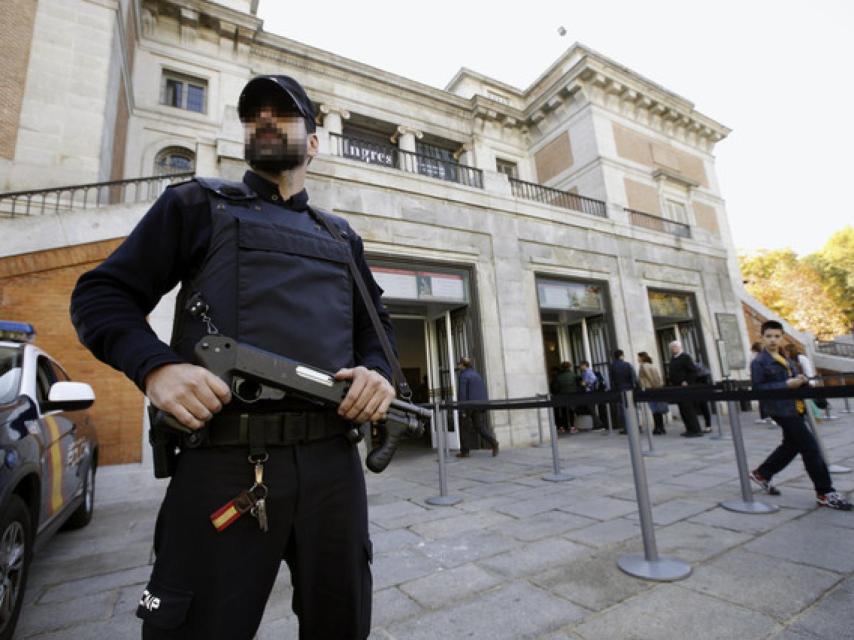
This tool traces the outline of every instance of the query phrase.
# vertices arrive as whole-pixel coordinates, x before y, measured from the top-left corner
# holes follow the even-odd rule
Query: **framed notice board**
[[[727,361],[731,369],[742,369],[747,366],[746,357],[744,351],[744,345],[736,314],[718,313],[715,314],[721,340],[725,341]]]

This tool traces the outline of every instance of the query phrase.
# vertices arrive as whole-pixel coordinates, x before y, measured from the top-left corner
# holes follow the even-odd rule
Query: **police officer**
[[[292,606],[299,620],[300,638],[361,640],[369,635],[372,585],[364,476],[355,445],[343,435],[353,424],[382,419],[394,395],[390,368],[347,265],[352,255],[387,334],[392,339],[391,325],[364,257],[362,241],[342,218],[310,208],[304,184],[308,164],[318,151],[314,109],[302,87],[292,78],[278,75],[253,77],[240,95],[238,110],[245,127],[248,170],[241,183],[199,178],[167,189],[124,242],[104,263],[81,277],[71,297],[71,315],[81,340],[96,356],[129,376],[156,406],[205,437],[192,440],[203,444],[183,447],[158,516],[155,533],[156,563],[136,614],[143,619],[143,639],[190,638],[248,640],[255,634],[282,559],[289,565],[294,592]],[[336,414],[291,398],[247,403],[211,372],[192,364],[194,343],[211,331],[337,374],[351,385]],[[160,342],[145,320],[162,296],[181,282],[171,345]],[[236,498],[258,482],[265,489],[252,491],[253,501],[265,496],[263,514],[232,509]],[[209,308],[202,322],[184,303],[200,296]]]

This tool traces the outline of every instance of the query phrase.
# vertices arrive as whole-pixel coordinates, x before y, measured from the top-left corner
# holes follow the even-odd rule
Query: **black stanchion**
[[[841,465],[831,464],[828,457],[826,449],[824,445],[822,436],[820,434],[813,416],[808,407],[805,413],[806,422],[809,428],[812,432],[816,440],[821,454],[830,473],[837,474],[843,474],[850,473],[852,469]]]
[[[558,482],[571,481],[573,477],[561,471],[560,466],[558,443],[558,437],[554,419],[554,413],[550,407],[548,411],[553,462],[553,473],[543,476],[543,480],[553,482]]]
[[[632,392],[626,392],[626,425],[630,454],[633,470],[644,551],[643,555],[624,555],[619,557],[617,563],[619,568],[629,575],[655,581],[675,581],[688,577],[692,570],[690,565],[676,558],[659,558],[655,537],[651,503],[643,459],[641,452],[640,438],[635,416],[631,410],[634,400]]]
[[[538,434],[539,442],[533,446],[537,447],[543,447],[547,446],[544,440],[543,434],[542,417],[542,408],[538,407],[537,410],[537,414]],[[547,399],[549,394],[536,394],[536,398],[539,400]],[[549,407],[546,410],[550,412],[553,410]]]
[[[728,510],[741,513],[762,514],[779,511],[779,507],[760,502],[754,500],[750,481],[746,454],[736,401],[729,401],[727,405],[738,470],[742,496],[742,500],[723,501],[719,505]]]
[[[654,419],[650,418],[649,420],[645,419],[642,421],[640,418],[640,413],[643,413],[646,419],[647,411],[651,417],[651,411],[646,404],[637,405],[636,403],[635,409],[638,425],[643,425],[645,423],[646,428],[645,430],[648,443],[648,448],[646,451],[642,451],[642,455],[648,457],[659,457],[661,454],[655,450],[654,443],[654,439],[652,433]]]
[[[849,403],[849,398],[846,396],[843,400],[845,409],[841,413],[851,414],[852,412]],[[842,386],[845,386],[846,382],[846,377],[843,373],[839,376]]]
[[[428,504],[436,506],[452,506],[461,502],[462,498],[458,496],[448,496],[446,465],[446,453],[445,448],[447,437],[447,424],[448,410],[441,410],[438,400],[434,406],[434,422],[437,439],[438,464],[439,472],[440,495],[428,498],[424,501]]]

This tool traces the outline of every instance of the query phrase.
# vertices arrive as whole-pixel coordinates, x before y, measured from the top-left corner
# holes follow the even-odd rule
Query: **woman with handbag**
[[[651,357],[645,352],[638,353],[639,363],[639,375],[638,377],[640,385],[643,390],[660,388],[664,386],[661,374],[658,368],[654,365]],[[653,435],[662,435],[666,433],[664,426],[664,415],[669,413],[669,406],[667,402],[661,401],[652,401],[648,403],[653,416],[654,425]]]

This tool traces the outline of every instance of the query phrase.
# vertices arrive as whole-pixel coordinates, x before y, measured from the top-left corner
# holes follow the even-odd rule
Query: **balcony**
[[[194,173],[190,171],[171,174],[36,190],[0,193],[0,217],[36,216],[40,215],[66,213],[73,211],[98,208],[120,204],[129,205],[153,201],[171,184],[192,178]]]
[[[626,208],[624,209],[629,216],[630,221],[632,225],[684,238],[692,238],[691,229],[689,225],[666,219],[662,217],[639,211]]]
[[[854,343],[848,343],[833,341],[817,341],[816,346],[816,350],[820,353],[833,356],[849,358],[854,358]]]
[[[394,146],[381,144],[348,136],[330,133],[330,153],[336,156],[434,178],[467,186],[483,189],[483,173],[480,169],[445,160],[439,159],[416,153],[402,150]]]
[[[527,199],[607,219],[607,211],[605,202],[585,197],[572,193],[551,188],[510,177],[511,192],[516,197]]]

